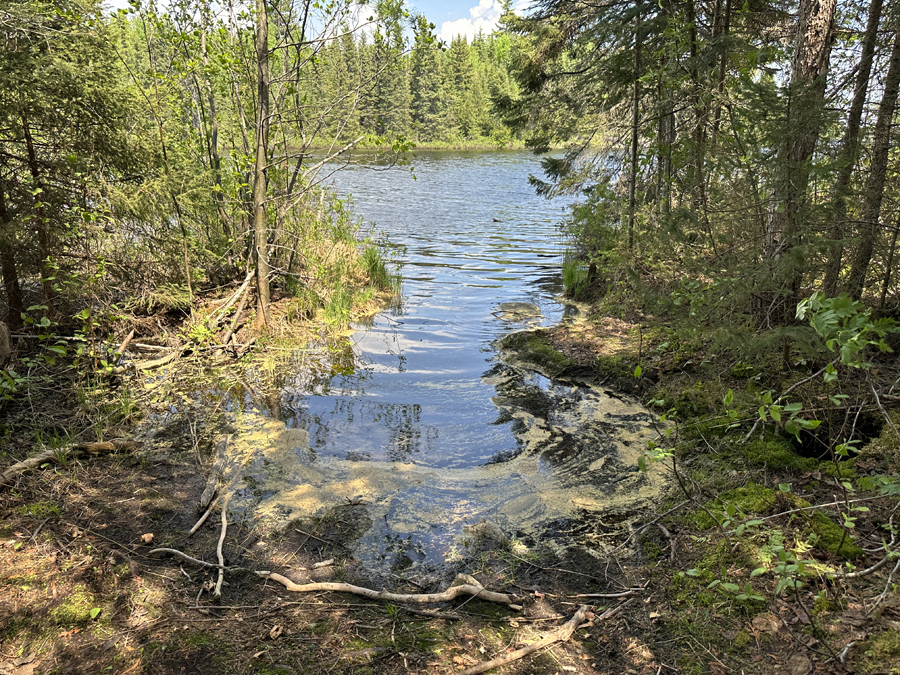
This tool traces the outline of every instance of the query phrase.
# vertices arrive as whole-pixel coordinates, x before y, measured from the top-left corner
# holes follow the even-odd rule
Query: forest
[[[0,627],[0,660],[38,657],[118,672],[177,673],[165,649],[204,672],[321,672],[323,652],[346,672],[476,672],[473,641],[486,625],[497,634],[479,647],[512,658],[518,620],[487,609],[482,583],[523,590],[543,611],[522,622],[560,620],[588,598],[599,598],[596,625],[583,605],[569,623],[545,636],[554,653],[536,666],[578,672],[793,672],[885,672],[900,668],[896,573],[900,568],[895,517],[900,486],[900,340],[898,96],[900,92],[900,5],[882,0],[537,0],[521,12],[507,0],[496,31],[441,43],[430,20],[399,0],[308,2],[290,0],[134,2],[114,12],[94,0],[8,0],[0,6],[0,397],[0,504],[1,576]],[[207,527],[187,550],[191,514],[172,515],[168,538],[153,507],[132,516],[148,533],[129,532],[112,506],[146,494],[157,475],[181,496],[202,492],[197,477],[216,453],[200,418],[220,414],[214,393],[242,387],[263,401],[279,367],[269,357],[306,341],[337,353],[331,373],[352,372],[353,351],[335,345],[349,325],[400,303],[401,285],[389,248],[329,186],[333,174],[362,156],[389,167],[415,168],[415,149],[524,149],[541,156],[542,174],[530,177],[538,195],[575,199],[559,230],[568,248],[560,271],[567,298],[581,306],[586,322],[527,333],[541,359],[640,399],[659,421],[659,438],[640,450],[636,472],[664,471],[670,488],[657,504],[603,521],[565,523],[610,556],[604,566],[586,554],[485,551],[460,587],[482,599],[476,614],[464,615],[410,610],[418,624],[399,618],[413,595],[368,594],[389,608],[303,615],[313,643],[288,656],[289,603],[273,608],[254,582],[233,575],[222,549],[228,527],[246,537],[231,555],[269,569],[297,554],[310,578],[329,551],[344,565],[346,520],[319,518],[296,530],[261,535],[229,520],[225,501],[215,564],[216,533]],[[179,388],[187,380],[207,391],[176,433],[188,465],[149,455],[119,459],[137,422],[188,398]],[[211,610],[253,609],[253,658],[239,630],[187,633],[200,599],[184,595],[198,564],[218,599],[226,570],[244,601]],[[112,623],[125,587],[148,618],[128,628]],[[139,631],[139,654],[90,651],[116,631],[124,646]],[[167,580],[139,604],[140,566]],[[223,643],[239,667],[202,670]],[[130,378],[175,364],[182,370],[148,386]],[[180,559],[151,557],[152,528]],[[358,626],[374,630],[348,657]],[[55,638],[81,639],[81,656]],[[65,587],[68,605],[39,576]],[[159,609],[180,592],[177,614]],[[278,671],[268,649],[294,667]],[[288,578],[257,572],[293,591]],[[188,582],[164,574],[179,565]],[[397,575],[410,591],[426,588]],[[143,360],[120,361],[128,348]],[[261,382],[241,380],[254,367]]]

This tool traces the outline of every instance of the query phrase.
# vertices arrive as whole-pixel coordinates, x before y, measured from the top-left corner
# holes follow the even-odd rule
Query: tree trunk
[[[49,312],[53,312],[53,302],[55,294],[51,280],[55,271],[50,263],[51,251],[49,236],[47,230],[47,217],[44,207],[39,205],[48,196],[38,192],[35,209],[37,218],[35,219],[41,258],[42,283],[44,292],[44,298]],[[42,189],[42,182],[32,134],[27,112],[23,106],[20,114],[24,138],[27,152],[29,168],[35,188]]]
[[[900,232],[900,214],[895,221],[893,231],[891,238],[891,243],[889,247],[887,262],[885,268],[885,274],[883,282],[879,305],[880,309],[884,309],[887,295],[890,285],[892,279],[893,263],[895,255],[898,236],[898,232]]]
[[[267,197],[266,171],[269,136],[269,91],[270,87],[268,33],[268,20],[266,0],[256,0],[257,101],[256,110],[256,150],[253,187],[254,251],[256,263],[258,292],[258,304],[263,322],[268,323],[267,315],[270,296],[266,207]]]
[[[804,230],[801,213],[807,194],[810,170],[809,165],[824,121],[824,97],[830,56],[834,35],[834,20],[836,0],[801,0],[798,18],[795,51],[792,61],[791,79],[788,87],[784,134],[776,162],[772,201],[766,223],[764,253],[770,264],[771,279],[775,286],[761,293],[759,307],[765,314],[757,317],[760,323],[784,324],[792,318],[796,295],[801,285],[804,271],[796,256],[784,256],[797,245]]]
[[[826,296],[834,296],[837,291],[838,281],[841,265],[843,247],[840,242],[845,236],[844,229],[847,217],[847,199],[851,177],[858,158],[860,129],[863,110],[866,101],[871,70],[876,45],[878,28],[882,11],[883,0],[871,0],[852,101],[847,120],[847,127],[843,137],[839,163],[840,167],[834,190],[834,200],[830,238],[832,242],[823,285],[823,290]]]
[[[22,315],[24,311],[23,296],[18,277],[16,263],[12,248],[5,236],[0,239],[0,267],[2,271],[3,281],[6,293],[9,312],[7,322],[10,329],[17,330],[22,327]],[[10,220],[5,199],[5,192],[0,184],[0,226],[3,230],[7,230],[10,224]]]
[[[900,85],[900,32],[895,32],[888,71],[884,84],[884,88],[873,137],[873,148],[870,169],[863,194],[864,202],[860,228],[860,242],[855,254],[846,287],[847,293],[858,299],[864,290],[867,270],[872,257],[875,241],[880,230],[879,221],[883,197],[890,144],[891,125],[897,102]]]
[[[789,87],[784,142],[779,151],[772,209],[768,218],[765,244],[767,257],[773,258],[795,245],[801,232],[800,209],[806,195],[809,173],[808,162],[814,151],[823,121],[824,94],[834,31],[835,0],[801,0],[795,50]]]
[[[214,185],[214,195],[218,215],[223,229],[223,233],[226,238],[231,238],[231,230],[225,206],[222,183],[221,160],[218,150],[218,124],[216,104],[213,88],[208,76],[204,76],[204,84],[207,91],[210,127],[209,150],[213,173]],[[203,12],[203,24],[201,28],[201,49],[202,57],[205,68],[209,69],[209,59],[206,41],[206,23],[205,12]]]
[[[640,22],[636,18],[635,37],[634,63],[633,104],[631,138],[631,155],[627,233],[628,241],[628,249],[634,248],[634,230],[636,215],[636,188],[638,161],[639,104],[640,98],[639,80],[640,66]]]
[[[720,45],[721,52],[720,57],[717,90],[717,94],[712,132],[711,147],[711,152],[715,154],[721,121],[722,110],[724,105],[725,93],[725,87],[729,54],[727,47]],[[724,14],[722,18],[721,27],[717,35],[718,40],[723,43],[730,33],[731,11],[731,0],[725,0],[724,7]]]

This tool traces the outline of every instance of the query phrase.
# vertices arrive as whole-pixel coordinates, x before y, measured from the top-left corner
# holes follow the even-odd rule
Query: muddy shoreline
[[[844,602],[816,603],[816,597],[737,601],[712,583],[720,573],[740,580],[752,564],[752,549],[731,545],[684,506],[683,496],[671,489],[654,508],[600,512],[590,507],[561,523],[555,533],[569,545],[516,547],[495,541],[474,549],[439,571],[403,564],[403,542],[392,552],[401,563],[382,576],[373,575],[355,559],[349,544],[372,524],[367,505],[345,499],[310,518],[291,520],[287,526],[265,527],[236,513],[229,517],[222,551],[226,566],[277,571],[296,583],[334,581],[410,593],[442,591],[456,571],[470,574],[488,590],[524,597],[522,612],[478,599],[460,599],[432,608],[426,617],[414,606],[379,602],[341,593],[297,594],[248,572],[227,572],[221,598],[212,597],[217,573],[170,555],[149,555],[154,548],[172,548],[214,565],[222,523],[216,516],[189,538],[219,436],[240,431],[211,400],[187,398],[178,411],[161,402],[146,407],[153,442],[133,453],[91,457],[21,475],[0,497],[3,516],[0,527],[0,672],[7,673],[303,673],[454,673],[543,637],[570,618],[581,603],[590,601],[596,613],[619,609],[611,619],[584,624],[571,638],[516,662],[499,672],[653,673],[670,668],[679,672],[834,672],[839,662],[829,658],[822,640],[864,641],[875,651],[858,651],[857,670],[868,673],[878,663],[865,654],[889,654],[893,604],[876,619],[866,615],[860,598],[879,594],[889,568],[841,585]],[[632,370],[644,340],[638,325],[616,319],[593,331],[579,325],[541,330],[541,341],[560,357],[543,350],[546,372],[614,387],[631,381],[634,392],[645,397],[686,378],[682,369],[651,362],[648,376],[636,379]],[[732,470],[720,478],[724,494],[747,481]],[[825,621],[847,628],[831,637],[815,628]],[[761,594],[769,582],[763,577],[752,581]],[[742,486],[744,498],[767,493]],[[679,390],[697,399],[690,382]],[[637,523],[650,524],[631,537]]]

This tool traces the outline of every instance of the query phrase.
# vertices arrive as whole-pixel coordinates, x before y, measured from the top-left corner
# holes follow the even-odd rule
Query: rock
[[[507,547],[509,544],[509,540],[500,527],[492,522],[484,519],[478,523],[464,528],[464,533],[474,544],[475,550],[493,550]]]

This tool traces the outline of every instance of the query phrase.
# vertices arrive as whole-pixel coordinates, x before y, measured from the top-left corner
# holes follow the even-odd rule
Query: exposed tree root
[[[511,609],[518,610],[522,609],[516,596],[488,591],[472,576],[459,574],[454,581],[455,585],[440,593],[424,594],[401,594],[384,591],[376,591],[346,583],[328,582],[297,584],[276,572],[258,571],[256,575],[281,583],[287,590],[295,592],[315,592],[328,591],[352,593],[373,599],[396,603],[431,604],[451,601],[461,595],[471,595],[489,601],[508,605]]]

